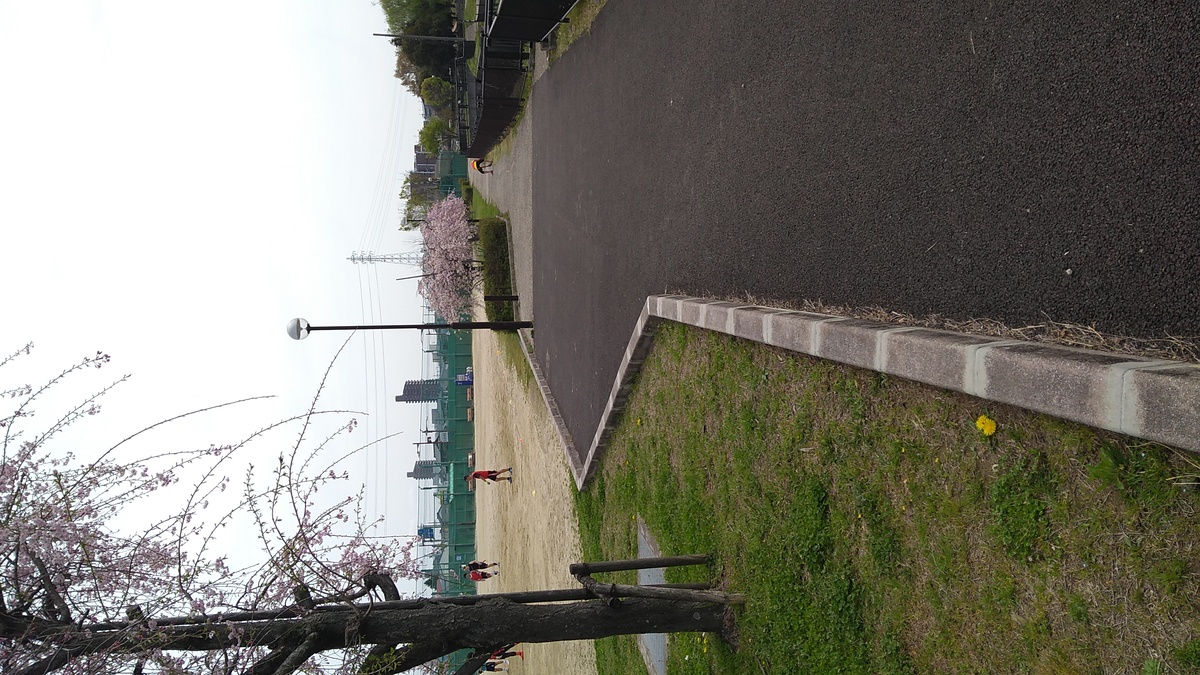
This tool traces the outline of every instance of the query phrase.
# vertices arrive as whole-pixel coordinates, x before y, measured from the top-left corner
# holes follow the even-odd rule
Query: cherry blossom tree
[[[588,639],[640,632],[721,631],[727,618],[724,594],[703,592],[680,599],[675,589],[633,590],[580,578],[586,588],[447,598],[402,598],[393,579],[419,576],[413,555],[414,539],[373,538],[360,510],[361,494],[324,501],[317,492],[348,477],[322,451],[335,439],[354,432],[355,422],[346,411],[319,410],[320,387],[307,411],[261,428],[234,443],[163,452],[129,461],[121,447],[153,426],[90,458],[53,450],[62,431],[100,412],[99,400],[126,378],[103,384],[33,434],[27,429],[49,390],[108,366],[109,356],[100,352],[80,360],[40,387],[21,385],[0,391],[0,459],[0,672],[14,675],[188,673],[263,675],[334,671],[378,675],[407,671],[466,647],[476,651],[460,673],[480,668],[489,653],[509,643]],[[271,454],[264,471],[249,464],[237,499],[225,499],[235,461],[250,444],[264,445],[270,431],[296,426],[296,441]],[[230,540],[222,533],[241,513],[249,516],[256,541]],[[316,419],[341,419],[323,440],[309,442]],[[258,550],[253,562],[231,561],[229,547]],[[31,344],[0,361],[0,368],[31,354]],[[237,401],[179,416],[160,425],[244,402]]]
[[[418,282],[418,290],[434,311],[448,321],[458,320],[469,312],[473,291],[481,285],[480,262],[475,259],[474,242],[477,235],[469,219],[469,209],[461,198],[451,195],[431,206],[420,229],[424,240],[424,253],[422,261],[423,278]]]
[[[298,607],[297,614],[327,603],[350,604],[362,598],[399,599],[393,578],[418,576],[413,539],[372,538],[359,510],[361,494],[323,502],[317,496],[322,487],[348,478],[336,465],[316,465],[332,438],[353,432],[357,422],[342,411],[318,411],[316,397],[308,411],[265,427],[236,442],[188,450],[174,450],[130,460],[119,451],[135,434],[95,457],[84,460],[69,452],[53,452],[54,441],[66,428],[100,412],[99,400],[127,378],[107,382],[34,434],[25,429],[46,394],[69,380],[108,365],[111,357],[99,352],[70,366],[42,386],[20,385],[0,392],[7,406],[0,415],[0,668],[4,673],[80,672],[128,672],[154,667],[163,672],[262,672],[256,665],[280,660],[271,647],[222,617],[269,608]],[[248,466],[239,499],[220,499],[231,485],[227,470],[239,452],[271,430],[290,425],[299,427],[296,441],[262,471]],[[232,570],[227,556],[214,551],[221,533],[241,513],[254,522],[262,562]],[[196,625],[228,635],[219,648],[177,653],[162,631],[168,626]],[[330,415],[346,419],[325,441],[307,445],[306,437],[315,418]],[[132,517],[140,523],[135,533],[119,532],[113,524]],[[32,353],[31,343],[0,361],[0,368]],[[159,514],[167,492],[178,508],[147,519],[145,513]],[[342,659],[351,666],[370,655],[364,651]],[[220,501],[233,505],[212,514],[210,504]],[[180,416],[200,415],[243,400]]]

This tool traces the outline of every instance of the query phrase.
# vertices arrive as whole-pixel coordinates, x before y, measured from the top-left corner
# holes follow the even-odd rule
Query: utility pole
[[[378,254],[372,251],[353,251],[348,259],[353,263],[358,264],[391,263],[417,266],[421,265],[423,253],[418,251],[414,252],[394,253],[390,253]]]
[[[408,34],[372,34],[375,36],[390,38],[394,40],[399,39],[411,39],[421,41],[431,41],[454,42],[459,43],[468,42],[468,38],[458,37],[451,37],[431,36]]]

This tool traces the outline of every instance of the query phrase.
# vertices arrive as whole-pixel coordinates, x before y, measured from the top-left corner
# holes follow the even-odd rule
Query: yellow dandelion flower
[[[996,421],[986,415],[980,415],[975,423],[976,428],[985,436],[989,437],[995,434],[997,427]]]

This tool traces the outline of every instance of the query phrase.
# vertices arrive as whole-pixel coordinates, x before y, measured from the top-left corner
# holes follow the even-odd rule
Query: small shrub
[[[495,217],[481,219],[478,226],[480,253],[483,264],[483,295],[512,295],[507,223],[503,219]],[[489,321],[514,321],[515,315],[512,302],[489,302],[484,308]]]

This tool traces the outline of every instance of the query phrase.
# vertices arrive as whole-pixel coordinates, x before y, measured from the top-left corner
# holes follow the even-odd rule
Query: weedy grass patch
[[[1181,477],[1197,474],[1191,455],[1044,416],[671,323],[661,328],[593,486],[575,497],[586,558],[596,560],[635,557],[637,515],[644,519],[667,554],[712,553],[713,567],[669,569],[668,582],[719,580],[722,586],[747,598],[738,615],[736,648],[713,636],[675,635],[670,641],[671,673],[845,672],[852,673],[977,672],[1140,672],[1151,662],[1164,673],[1187,672],[1200,660],[1200,570],[1195,566],[1200,538],[1200,497]],[[638,654],[631,638],[597,644],[601,673],[625,673]]]

